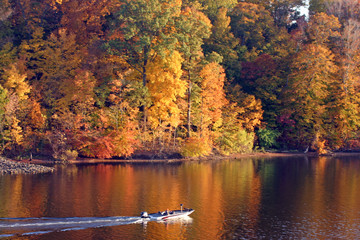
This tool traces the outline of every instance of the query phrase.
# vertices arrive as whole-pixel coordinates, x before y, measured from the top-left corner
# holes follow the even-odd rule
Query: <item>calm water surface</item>
[[[167,164],[103,164],[59,166],[55,173],[36,175],[8,175],[0,176],[0,239],[162,239],[300,239],[360,239],[360,158],[274,158],[272,159],[248,159],[195,163]],[[167,209],[177,209],[180,203],[195,209],[191,217],[177,221],[143,223],[138,217],[141,211],[155,212]]]

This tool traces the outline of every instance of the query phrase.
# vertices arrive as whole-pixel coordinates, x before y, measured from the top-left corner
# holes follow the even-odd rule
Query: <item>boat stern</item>
[[[140,214],[141,218],[149,219],[150,217],[148,213],[146,212],[141,212],[141,216]]]

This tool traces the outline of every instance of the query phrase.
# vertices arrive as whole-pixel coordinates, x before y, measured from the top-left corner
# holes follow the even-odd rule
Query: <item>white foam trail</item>
[[[2,234],[1,233],[0,238],[11,237],[16,236],[13,234]]]
[[[37,235],[48,233],[52,232],[50,231],[39,231],[35,232],[31,232],[23,233],[22,236]]]
[[[142,223],[142,219],[139,217],[134,217],[116,216],[114,217],[83,217],[61,218],[51,218],[47,217],[45,218],[0,218],[0,231],[1,233],[0,238],[13,236],[18,235],[26,236],[27,235],[39,235],[54,232],[61,231],[65,231],[80,230],[90,228],[95,228],[112,226],[133,224]]]

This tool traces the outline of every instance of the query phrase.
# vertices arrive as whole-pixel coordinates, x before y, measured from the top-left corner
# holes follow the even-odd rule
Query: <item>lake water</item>
[[[0,239],[121,239],[265,239],[360,239],[360,158],[301,158],[248,159],[168,164],[162,163],[136,164],[90,164],[58,166],[55,173],[35,175],[0,175]],[[178,209],[180,203],[196,210],[190,217],[176,221],[156,222],[144,222],[138,217],[141,211],[155,212],[168,209]]]

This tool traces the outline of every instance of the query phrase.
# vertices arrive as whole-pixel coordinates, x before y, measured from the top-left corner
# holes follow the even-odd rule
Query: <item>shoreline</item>
[[[0,175],[7,174],[33,174],[53,172],[55,171],[55,167],[49,167],[41,165],[43,164],[77,164],[86,163],[90,164],[105,163],[172,163],[195,162],[220,161],[223,160],[231,160],[247,158],[259,158],[300,157],[309,157],[313,158],[318,157],[322,157],[315,153],[284,152],[254,152],[256,153],[240,154],[233,154],[228,156],[218,155],[213,155],[205,157],[188,158],[160,159],[147,159],[143,158],[125,159],[86,159],[88,158],[66,161],[66,162],[41,159],[24,160],[20,161],[5,158],[0,156]],[[324,157],[349,157],[360,156],[360,152],[336,152]]]
[[[0,175],[7,174],[32,174],[45,173],[52,172],[56,169],[53,167],[49,167],[37,164],[30,163],[26,162],[20,162],[13,160],[7,159],[3,157],[0,157]]]
[[[74,160],[63,161],[59,161],[40,159],[33,159],[30,163],[43,164],[55,163],[64,164],[69,164],[92,163],[165,163],[188,162],[203,162],[217,160],[241,159],[244,158],[263,158],[286,157],[343,157],[360,156],[360,152],[335,152],[331,154],[325,155],[319,155],[313,152],[308,153],[292,152],[254,152],[256,153],[238,154],[234,154],[226,156],[224,155],[212,155],[204,157],[182,158],[153,158],[155,159],[147,158],[141,158],[119,159],[107,159],[85,158],[81,158]],[[27,163],[30,161],[26,160],[27,161],[21,161]]]

